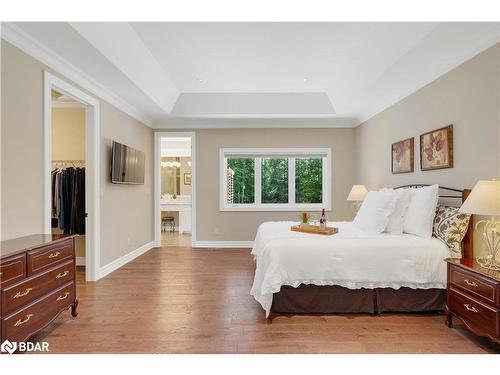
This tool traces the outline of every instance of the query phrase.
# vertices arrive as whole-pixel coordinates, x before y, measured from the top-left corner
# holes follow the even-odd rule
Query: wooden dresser
[[[488,270],[481,267],[475,260],[469,259],[446,259],[448,272],[447,303],[445,308],[446,318],[446,323],[448,327],[452,327],[452,317],[455,316],[461,319],[466,326],[473,332],[478,335],[488,337],[500,345],[500,272]]]
[[[75,275],[75,235],[33,235],[0,242],[0,320],[1,342],[7,339],[18,342],[25,341],[45,327],[51,322],[63,311],[71,307],[73,318],[77,315],[77,307]]]

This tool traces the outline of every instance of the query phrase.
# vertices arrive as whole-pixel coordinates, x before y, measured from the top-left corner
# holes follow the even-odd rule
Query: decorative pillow
[[[436,211],[433,228],[433,235],[443,241],[453,253],[453,257],[462,257],[461,243],[467,231],[471,215],[469,214],[459,212],[459,208],[441,205],[438,205]]]
[[[385,188],[380,191],[390,191],[394,193],[397,197],[394,212],[389,216],[389,220],[386,228],[384,232],[391,234],[401,235],[403,232],[403,224],[404,216],[406,212],[410,202],[410,198],[411,192],[409,189],[391,189]]]
[[[353,225],[364,231],[372,233],[382,233],[388,225],[389,217],[391,215],[395,208],[397,197],[392,191],[370,191],[366,196],[353,222]]]
[[[424,238],[431,239],[432,235],[433,221],[438,200],[438,195],[439,187],[437,184],[431,186],[419,188],[411,189],[410,202],[407,210],[404,216],[403,232],[416,235]]]

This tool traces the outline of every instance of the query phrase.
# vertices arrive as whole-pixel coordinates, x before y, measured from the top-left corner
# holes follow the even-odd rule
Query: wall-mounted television
[[[144,184],[145,160],[145,153],[143,152],[117,142],[113,141],[112,146],[112,158],[111,179],[112,183],[121,184]]]

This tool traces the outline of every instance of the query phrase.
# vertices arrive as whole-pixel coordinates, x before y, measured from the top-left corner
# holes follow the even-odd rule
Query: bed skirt
[[[413,289],[404,287],[396,290],[391,288],[361,289],[350,289],[338,286],[320,286],[303,284],[295,288],[288,286],[282,286],[280,292],[274,293],[271,311],[275,313],[293,314],[318,313],[364,313],[377,314],[385,312],[412,312],[439,311],[444,309],[446,298],[446,289]]]

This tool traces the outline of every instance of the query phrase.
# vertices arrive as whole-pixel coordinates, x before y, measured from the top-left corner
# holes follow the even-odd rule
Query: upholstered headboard
[[[450,204],[461,205],[469,195],[471,191],[470,189],[458,189],[439,186],[439,198],[446,201],[446,204]],[[462,242],[463,244],[463,257],[466,258],[473,259],[473,217],[471,217],[467,231]],[[408,188],[418,188],[427,186],[431,186],[428,184],[409,184],[396,187],[395,189]]]

